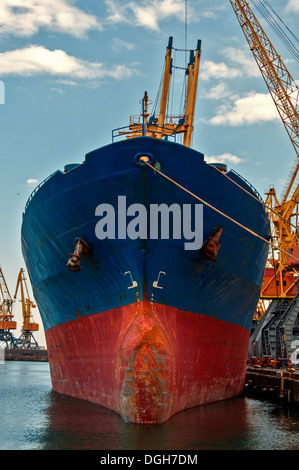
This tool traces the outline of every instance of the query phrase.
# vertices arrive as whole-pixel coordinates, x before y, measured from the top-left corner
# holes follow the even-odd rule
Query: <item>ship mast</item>
[[[194,59],[193,51],[190,52],[190,59],[188,67],[188,84],[186,105],[185,114],[186,126],[186,130],[184,136],[184,145],[190,147],[193,128],[194,115],[197,90],[199,69],[200,61],[201,45],[201,41],[199,39],[197,46],[196,54]]]
[[[190,56],[189,63],[185,71],[187,77],[187,87],[185,108],[183,114],[177,116],[167,115],[167,104],[169,100],[169,96],[170,82],[174,66],[172,57],[173,45],[173,38],[170,36],[166,52],[159,112],[158,118],[154,113],[151,117],[148,111],[148,104],[150,104],[146,91],[142,101],[142,112],[140,116],[131,116],[128,130],[123,128],[113,130],[112,137],[117,130],[117,135],[124,135],[129,138],[144,136],[160,139],[167,138],[172,135],[175,139],[178,134],[184,134],[183,143],[185,146],[190,147],[192,138],[194,118],[200,61],[201,51],[201,41],[198,39],[197,50],[190,50]]]
[[[163,128],[165,121],[165,117],[167,105],[167,102],[169,91],[170,80],[172,72],[172,48],[173,38],[170,36],[165,59],[164,75],[163,80],[162,94],[160,104],[160,109],[158,121],[158,126]]]

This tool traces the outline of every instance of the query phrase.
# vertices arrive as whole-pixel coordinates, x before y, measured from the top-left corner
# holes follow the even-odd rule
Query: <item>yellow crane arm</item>
[[[297,85],[278,54],[255,16],[246,0],[229,0],[232,6],[258,66],[270,93],[296,153],[299,158],[299,90]],[[282,204],[287,201],[293,184],[299,169],[299,163],[296,158],[295,164],[282,195]]]
[[[22,309],[23,319],[26,315],[26,308],[24,291],[23,284],[23,275],[24,271],[23,268],[21,268],[18,276],[17,281],[14,297],[16,300],[19,287],[20,287],[21,291],[21,295]]]
[[[38,324],[31,322],[31,307],[35,308],[35,304],[29,299],[29,294],[26,282],[23,268],[21,268],[18,277],[15,292],[14,298],[16,299],[19,287],[20,287],[21,293],[22,312],[23,318],[23,325],[22,329],[30,331],[38,331]],[[25,292],[26,290],[27,298]]]
[[[16,329],[16,322],[12,321],[14,316],[12,312],[13,301],[10,294],[3,272],[0,267],[0,329]]]
[[[199,40],[198,42],[194,60],[190,57],[190,61],[188,69],[189,74],[188,75],[187,96],[185,113],[187,129],[184,136],[184,145],[190,147],[191,143],[191,139],[193,130],[193,124],[195,108],[198,80],[201,52],[201,41]]]
[[[3,301],[4,300],[12,300],[11,297],[6,281],[2,270],[0,266],[0,293]],[[1,297],[0,299],[1,301]]]
[[[160,109],[158,121],[158,126],[162,127],[164,126],[165,118],[167,103],[169,89],[169,85],[172,72],[171,69],[171,64],[172,46],[173,38],[171,37],[170,36],[168,45],[165,59],[165,63],[163,83],[161,99],[160,104]]]

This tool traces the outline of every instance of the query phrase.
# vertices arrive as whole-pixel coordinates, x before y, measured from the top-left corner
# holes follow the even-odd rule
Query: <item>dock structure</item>
[[[244,394],[247,396],[255,396],[259,398],[263,397],[272,400],[278,401],[292,405],[299,405],[299,369],[289,369],[285,368],[281,369],[275,369],[268,367],[261,367],[261,368],[248,366],[247,370],[244,389]]]
[[[10,349],[6,348],[5,351],[5,356],[4,354],[5,361],[25,361],[44,362],[48,362],[48,351],[45,349]]]

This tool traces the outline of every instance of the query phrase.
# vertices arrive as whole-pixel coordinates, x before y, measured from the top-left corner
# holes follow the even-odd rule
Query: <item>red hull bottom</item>
[[[81,318],[52,328],[46,332],[52,383],[54,391],[103,405],[120,413],[124,420],[130,422],[148,424],[165,422],[172,415],[187,408],[231,398],[240,395],[243,390],[250,332],[245,329],[223,321],[161,305],[153,305],[145,301]]]

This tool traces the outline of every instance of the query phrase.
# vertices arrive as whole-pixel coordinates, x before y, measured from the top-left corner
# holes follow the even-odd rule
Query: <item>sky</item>
[[[27,200],[34,188],[52,173],[70,163],[81,163],[86,153],[111,142],[111,133],[114,128],[129,125],[129,116],[140,113],[140,102],[145,90],[154,103],[159,86],[169,36],[173,36],[175,49],[195,49],[199,38],[202,42],[202,50],[192,147],[205,155],[207,161],[224,162],[243,176],[263,195],[270,185],[274,185],[279,196],[290,172],[296,155],[244,36],[229,0],[90,0],[0,0],[0,152],[1,172],[0,195],[0,263],[12,296],[15,290],[19,269],[25,266],[21,250],[21,232],[22,215]],[[298,34],[299,14],[299,0],[267,0],[294,34]],[[298,63],[251,4],[252,8],[297,84],[299,79]],[[46,345],[39,312],[35,308],[33,319],[40,324],[40,332],[35,335],[40,345]],[[19,337],[22,321],[19,298],[14,311],[18,327],[15,335]],[[185,55],[176,53],[175,58],[177,67],[185,65]],[[179,90],[180,70],[175,69],[175,89]],[[180,102],[174,99],[174,107]]]

